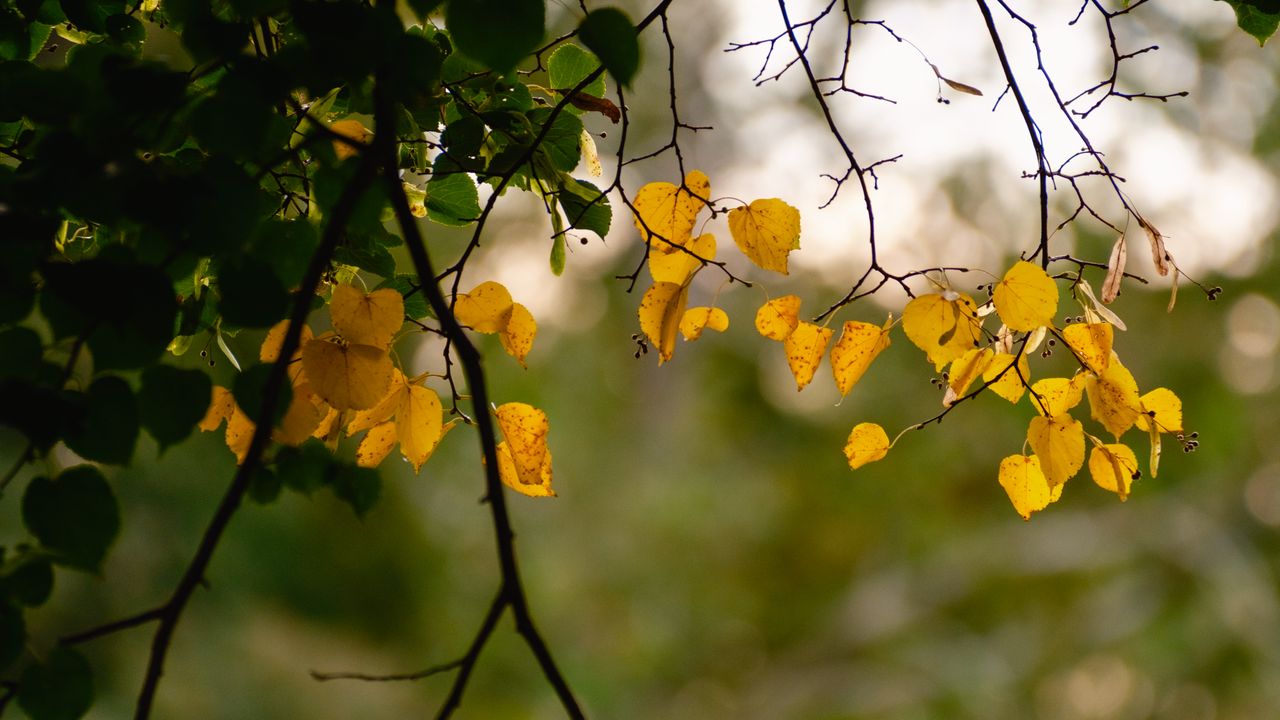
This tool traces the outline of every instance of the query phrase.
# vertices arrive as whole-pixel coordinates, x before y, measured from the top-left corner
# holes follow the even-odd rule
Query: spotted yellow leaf
[[[879,424],[864,422],[855,426],[848,437],[846,444],[843,450],[851,469],[857,469],[866,464],[880,460],[886,456],[891,445],[887,434]]]
[[[508,290],[502,284],[492,281],[484,281],[468,292],[458,294],[454,307],[455,317],[459,323],[481,333],[498,333],[507,325],[513,311],[514,302]]]
[[[1025,261],[1018,261],[996,285],[993,295],[993,303],[1002,321],[1011,329],[1017,331],[1029,331],[1051,325],[1058,306],[1059,292],[1056,284],[1040,267]]]
[[[1005,490],[1016,511],[1025,520],[1029,520],[1032,513],[1042,510],[1060,497],[1062,485],[1051,487],[1041,468],[1039,458],[1035,456],[1012,455],[1003,459],[999,467],[998,476],[999,483]]]
[[[976,312],[976,306],[970,296],[949,290],[942,294],[930,294],[917,297],[910,301],[904,309],[902,320],[903,329],[912,343],[924,351],[939,371],[949,363],[977,346],[982,335],[982,322]]]
[[[1138,462],[1132,449],[1122,444],[1104,444],[1095,446],[1089,455],[1088,468],[1094,482],[1103,489],[1116,493],[1121,501],[1127,500],[1132,483],[1138,475]]]
[[[714,261],[717,249],[715,236],[709,233],[705,233],[680,246],[658,242],[651,244],[648,253],[648,262],[650,273],[655,282],[668,282],[684,284],[702,267],[704,261]]]
[[[889,333],[892,326],[892,317],[883,326],[857,321],[845,321],[840,336],[832,348],[830,358],[831,366],[836,383],[842,397],[847,395],[860,379],[878,355],[891,344]]]
[[[976,348],[967,351],[951,363],[948,373],[948,384],[943,402],[944,406],[949,407],[965,395],[973,381],[982,375],[990,364],[994,356],[994,352],[988,348]]]
[[[1160,433],[1175,433],[1183,431],[1182,402],[1172,391],[1166,388],[1157,388],[1141,396],[1139,400],[1141,411],[1134,421],[1139,430],[1148,431],[1153,427]]]
[[[504,441],[497,445],[497,453],[500,479],[505,485],[522,494],[532,497],[555,497],[556,493],[551,487],[552,476],[551,469],[551,455],[548,451],[542,461],[537,478],[537,482],[529,483],[523,482],[518,475],[508,443]]]
[[[785,339],[784,344],[789,366],[797,384],[797,391],[801,390],[810,383],[825,353],[825,349],[833,334],[832,330],[812,323],[800,322],[796,329]]]
[[[535,319],[526,307],[519,303],[513,303],[510,315],[507,323],[499,332],[499,338],[505,351],[514,358],[524,367],[526,357],[531,350],[537,333],[537,325]]]
[[[787,295],[769,301],[758,309],[755,319],[755,326],[759,333],[766,338],[778,341],[784,341],[796,328],[800,322],[798,315],[802,300],[797,295]]]
[[[731,234],[740,250],[754,263],[764,269],[788,275],[788,257],[790,252],[800,247],[800,215],[798,210],[777,198],[753,200],[749,205],[731,210],[727,218]]]
[[[1084,463],[1084,439],[1083,426],[1068,414],[1050,417],[1038,416],[1031,419],[1026,439],[1039,460],[1041,469],[1050,486],[1060,485],[1076,474]]]
[[[1076,323],[1065,327],[1062,332],[1063,338],[1067,345],[1087,369],[1095,373],[1103,373],[1110,364],[1113,342],[1113,327],[1110,323],[1099,322],[1097,323]]]
[[[393,337],[403,324],[404,318],[403,296],[394,288],[383,288],[367,294],[350,284],[339,284],[334,286],[330,306],[330,317],[334,330],[347,342],[372,346],[384,349],[389,348]]]
[[[729,319],[726,313],[721,308],[703,307],[688,308],[684,313],[680,322],[679,328],[686,341],[697,340],[705,329],[709,329],[721,332],[727,331],[729,324]]]
[[[1105,371],[1097,375],[1089,374],[1085,387],[1090,402],[1091,416],[1100,423],[1117,438],[1132,427],[1142,413],[1141,403],[1136,382],[1131,374],[1113,353],[1112,357]]]
[[[693,170],[686,174],[683,187],[665,182],[647,183],[635,196],[635,224],[645,242],[650,245],[665,244],[685,245],[689,242],[697,216],[710,198],[710,182],[705,174],[697,170]]]
[[[1011,403],[1017,403],[1024,394],[1031,377],[1026,356],[1000,352],[995,354],[983,372],[983,381],[989,383],[988,389]]]
[[[442,405],[437,394],[432,390],[421,385],[410,384],[402,395],[395,416],[396,431],[402,454],[413,465],[415,473],[419,471],[423,463],[430,457],[442,435],[443,418]]]
[[[356,463],[359,467],[374,468],[381,464],[394,447],[397,441],[397,425],[395,421],[389,420],[370,427],[356,449]]]
[[[549,423],[544,412],[528,404],[511,401],[496,408],[496,416],[510,454],[516,482],[522,485],[550,485],[549,451],[547,441]]]
[[[403,373],[397,368],[393,368],[391,381],[385,394],[373,407],[355,412],[347,424],[345,429],[347,435],[353,435],[383,422],[393,417],[400,403],[401,397],[407,390],[407,382]]]
[[[202,420],[198,424],[198,428],[203,431],[214,431],[233,414],[236,405],[232,394],[229,389],[214,384],[212,388],[211,401]]]
[[[394,367],[387,351],[373,346],[318,339],[309,341],[303,348],[302,364],[311,389],[321,398],[338,410],[360,410],[372,408],[385,396],[392,382]]]
[[[674,352],[677,333],[687,303],[688,286],[664,282],[658,282],[648,289],[642,299],[638,310],[639,322],[642,331],[659,352],[659,364],[670,360]]]
[[[1047,378],[1034,382],[1031,387],[1031,401],[1037,412],[1046,416],[1056,416],[1064,414],[1078,405],[1081,400],[1085,385],[1085,379],[1083,375],[1078,374],[1070,378]]]

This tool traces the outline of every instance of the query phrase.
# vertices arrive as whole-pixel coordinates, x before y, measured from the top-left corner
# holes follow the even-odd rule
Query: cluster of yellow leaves
[[[716,237],[711,233],[693,234],[699,214],[710,202],[710,180],[699,170],[688,172],[680,186],[665,182],[650,183],[641,188],[634,201],[636,225],[647,248],[647,264],[654,284],[642,296],[638,312],[641,330],[658,351],[659,364],[671,360],[678,332],[688,341],[697,340],[707,328],[722,332],[728,329],[729,317],[720,308],[702,306],[687,308],[690,285],[697,273],[708,264],[716,261]],[[787,275],[789,253],[799,247],[800,217],[798,210],[778,198],[756,200],[728,212],[729,231],[740,251],[758,267]]]
[[[490,334],[497,333],[505,351],[514,358],[524,367],[526,357],[531,350],[537,333],[536,320],[525,306],[515,301],[506,287],[494,281],[481,282],[469,292],[457,294],[453,312],[459,323],[481,333]]]

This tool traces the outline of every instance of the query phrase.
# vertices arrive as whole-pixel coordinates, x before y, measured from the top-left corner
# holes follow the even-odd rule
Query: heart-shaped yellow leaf
[[[524,483],[519,477],[513,460],[511,450],[505,440],[497,445],[497,453],[500,479],[508,487],[522,494],[532,497],[555,497],[556,493],[551,487],[552,476],[551,469],[551,456],[549,451],[545,456],[536,483]]]
[[[802,300],[797,295],[787,295],[768,301],[758,309],[755,319],[755,325],[758,332],[763,336],[771,340],[784,341],[796,328],[800,322],[798,315]]]
[[[1132,427],[1142,413],[1142,408],[1137,385],[1132,375],[1114,354],[1105,371],[1097,375],[1089,374],[1085,387],[1090,402],[1091,416],[1100,423],[1117,438]]]
[[[350,284],[334,285],[330,307],[330,317],[334,329],[346,342],[373,346],[382,349],[388,349],[395,334],[404,323],[404,310],[403,297],[397,289],[385,288],[367,294]]]
[[[842,397],[847,395],[860,379],[878,355],[890,345],[889,331],[892,326],[891,319],[881,326],[858,321],[845,321],[840,337],[832,348],[830,358],[834,378]]]
[[[994,352],[988,348],[976,348],[966,352],[951,363],[948,373],[948,384],[943,403],[944,407],[949,407],[965,395],[973,381],[983,374],[991,362],[994,356]]]
[[[884,458],[890,448],[890,441],[885,431],[879,424],[863,422],[855,426],[848,437],[844,450],[849,466],[854,470],[864,465]]]
[[[1046,416],[1056,416],[1064,414],[1078,405],[1082,398],[1085,384],[1084,375],[1078,374],[1070,378],[1047,378],[1034,382],[1031,387],[1031,401],[1037,412]]]
[[[910,301],[904,309],[902,321],[903,328],[910,341],[926,353],[929,359],[939,371],[949,363],[977,346],[982,335],[982,320],[977,316],[975,303],[968,295],[951,291],[943,294],[931,294],[919,296]]]
[[[505,351],[519,362],[522,367],[526,367],[525,360],[533,345],[537,331],[537,324],[533,316],[525,306],[519,303],[513,303],[511,312],[507,323],[499,333],[499,338]]]
[[[1066,414],[1052,417],[1037,416],[1031,419],[1027,435],[1027,441],[1039,459],[1041,470],[1051,487],[1062,484],[1077,473],[1084,463],[1084,436],[1082,424]]]
[[[788,257],[790,252],[800,247],[800,215],[798,210],[777,198],[753,200],[748,206],[736,208],[729,212],[728,221],[731,234],[740,250],[754,263],[764,269],[788,275]]]
[[[999,467],[998,476],[999,483],[1005,490],[1016,511],[1025,520],[1029,520],[1032,513],[1042,510],[1060,497],[1062,485],[1051,487],[1040,466],[1040,460],[1036,456],[1012,455],[1003,459]]]
[[[1026,356],[1007,353],[996,353],[983,372],[983,381],[989,383],[988,389],[1011,403],[1017,403],[1022,397],[1031,378]],[[1079,393],[1077,390],[1077,402]]]
[[[1010,328],[1017,331],[1028,331],[1051,325],[1058,306],[1059,292],[1056,284],[1040,267],[1025,261],[1018,261],[994,288],[993,301],[997,312],[1004,323]]]
[[[442,435],[443,418],[442,405],[437,394],[432,390],[421,385],[412,384],[407,386],[407,390],[401,397],[395,416],[395,424],[402,454],[413,465],[415,473],[419,471],[423,463],[430,457]]]
[[[783,341],[789,367],[795,378],[798,392],[810,383],[825,353],[825,349],[833,334],[832,330],[812,323],[801,322],[794,331]]]
[[[373,346],[326,340],[311,340],[303,347],[302,362],[309,384],[314,392],[337,410],[361,410],[374,407],[387,393],[392,381],[394,366],[386,351]]]
[[[1166,388],[1157,388],[1145,394],[1139,399],[1141,411],[1135,420],[1135,425],[1141,430],[1149,432],[1153,426],[1158,433],[1174,433],[1183,431],[1182,402],[1172,391]]]
[[[655,282],[670,282],[684,285],[703,265],[703,261],[714,261],[717,249],[715,236],[709,233],[705,233],[680,246],[659,242],[652,243],[648,251],[648,263],[650,272]]]
[[[697,216],[710,198],[710,181],[702,171],[693,170],[686,174],[683,188],[667,182],[648,183],[637,193],[633,204],[636,212],[635,223],[645,242],[651,246],[667,244],[684,245],[689,242]]]
[[[479,284],[469,292],[458,294],[454,306],[454,315],[459,323],[481,333],[496,333],[501,331],[507,324],[513,311],[514,302],[508,290],[502,284],[492,281],[487,281]]]

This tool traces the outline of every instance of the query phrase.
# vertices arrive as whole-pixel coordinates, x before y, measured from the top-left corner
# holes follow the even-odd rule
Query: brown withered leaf
[[[608,99],[595,96],[580,92],[569,94],[569,101],[574,107],[587,112],[597,112],[608,117],[614,125],[621,121],[621,113],[617,105]],[[556,91],[562,94],[571,93],[570,88]]]
[[[1148,237],[1151,248],[1153,260],[1157,271],[1160,276],[1167,276],[1169,272],[1169,264],[1171,259],[1163,242],[1163,235],[1150,223],[1141,216],[1135,214],[1136,218]]]
[[[1107,273],[1102,286],[1102,302],[1108,304],[1114,301],[1119,295],[1127,261],[1127,248],[1125,235],[1121,234],[1114,244],[1107,266]]]

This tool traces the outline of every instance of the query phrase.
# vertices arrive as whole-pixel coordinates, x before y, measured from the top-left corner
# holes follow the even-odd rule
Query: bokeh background
[[[1258,48],[1221,1],[1152,2],[1115,24],[1122,50],[1161,46],[1120,66],[1123,89],[1191,93],[1168,103],[1111,99],[1084,123],[1136,206],[1169,237],[1169,250],[1191,276],[1225,290],[1215,303],[1184,281],[1175,312],[1165,313],[1169,290],[1136,241],[1130,267],[1155,280],[1147,291],[1131,283],[1113,308],[1129,325],[1115,345],[1142,388],[1174,388],[1202,447],[1186,456],[1168,440],[1159,478],[1143,477],[1126,504],[1077,476],[1057,504],[1024,523],[995,481],[999,459],[1020,450],[1031,408],[986,396],[905,437],[885,460],[851,473],[839,449],[855,422],[878,421],[893,434],[941,409],[931,367],[901,334],[842,403],[825,367],[804,393],[796,393],[780,347],[757,336],[750,319],[766,297],[796,292],[812,316],[842,295],[867,261],[866,224],[854,186],[819,211],[843,165],[798,73],[755,87],[762,51],[723,52],[727,46],[780,32],[773,2],[675,2],[670,11],[682,119],[716,129],[679,135],[686,164],[709,173],[715,197],[781,197],[802,210],[804,235],[789,278],[754,271],[730,249],[722,218],[710,223],[734,269],[760,282],[749,290],[702,272],[691,301],[716,301],[730,313],[731,329],[679,347],[672,363],[634,357],[638,295],[623,281],[642,253],[635,231],[619,213],[607,242],[573,243],[565,277],[548,272],[549,226],[535,199],[512,196],[464,285],[497,278],[539,318],[540,334],[524,371],[485,336],[495,399],[527,401],[548,411],[558,500],[510,498],[520,559],[535,618],[592,718],[851,718],[1242,719],[1280,717],[1280,374],[1275,239],[1280,140],[1276,47]],[[309,670],[390,673],[416,670],[461,656],[497,588],[497,569],[474,432],[456,430],[416,478],[405,463],[387,463],[382,502],[362,520],[326,493],[246,506],[235,519],[180,627],[167,664],[157,718],[399,718],[431,715],[449,689],[450,674],[412,683],[314,682]],[[860,16],[885,21],[920,52],[872,26],[856,30],[853,83],[897,103],[837,97],[835,110],[863,163],[904,154],[881,169],[875,197],[882,263],[899,272],[944,262],[998,273],[1036,240],[1032,149],[1010,101],[991,109],[1004,84],[976,7],[967,1],[856,2]],[[154,444],[141,444],[134,468],[114,474],[125,527],[100,576],[60,572],[53,603],[28,617],[32,637],[47,639],[159,604],[175,584],[235,466],[219,435],[202,435],[158,457]],[[457,718],[557,718],[563,713],[507,618],[485,651]],[[1040,30],[1046,66],[1068,96],[1108,75],[1110,53],[1095,9],[1072,26],[1079,3],[1017,3]],[[96,718],[130,717],[151,634],[143,627],[84,645],[98,672]],[[645,72],[628,96],[635,153],[657,149],[670,138],[664,39],[648,33]],[[1037,85],[1026,35],[994,9],[1054,158],[1078,147]],[[1115,234],[1094,222],[1057,232],[1054,249],[1104,262]],[[878,322],[900,309],[906,296],[888,290],[836,316]],[[673,156],[627,167],[629,186],[676,177]],[[398,350],[414,370],[439,369],[439,346],[408,340]],[[16,494],[0,504],[0,541],[22,538]],[[921,52],[947,76],[983,89],[983,98],[943,93]],[[433,253],[448,259],[466,240],[429,225]],[[1123,219],[1101,186],[1088,186],[1092,202],[1117,224]],[[572,26],[577,8],[552,2],[552,31]],[[815,58],[835,59],[842,35],[815,37]],[[596,118],[601,153],[616,149],[617,129]],[[1034,362],[1036,376],[1069,371],[1063,357]],[[978,271],[950,278],[961,288],[990,280]],[[252,356],[259,337],[245,332],[233,348]],[[212,370],[224,384],[232,371],[225,361]],[[793,2],[795,19],[819,5]],[[1145,464],[1145,438],[1130,436]],[[638,18],[649,6],[623,3]]]

